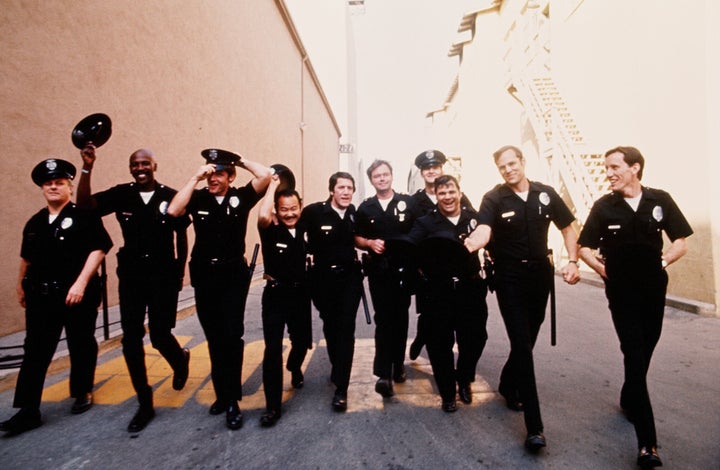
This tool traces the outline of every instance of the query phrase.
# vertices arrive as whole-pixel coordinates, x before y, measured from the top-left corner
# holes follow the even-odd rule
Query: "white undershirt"
[[[342,220],[343,219],[346,212],[346,209],[340,209],[331,204],[331,208],[337,212]]]
[[[626,202],[630,205],[634,212],[638,212],[637,211],[642,194],[639,195],[635,197],[626,197],[624,198]]]
[[[517,194],[523,201],[527,202],[529,191],[528,189],[528,191],[518,192],[514,193]]]
[[[452,217],[447,217],[449,221],[450,221],[455,225],[457,225],[459,221],[460,217],[460,215]]]
[[[291,234],[293,238],[296,238],[296,228],[289,228],[288,230],[290,234]]]
[[[225,196],[215,196],[215,198],[218,204],[222,204],[223,200],[224,200]]]
[[[155,191],[153,190],[154,191],[141,192],[139,193],[141,197],[145,204],[148,204],[150,200],[154,194]]]
[[[434,194],[432,194],[426,193],[427,197],[434,203],[432,204],[437,204],[437,196]]]
[[[49,224],[51,224],[55,221],[59,214],[49,214],[48,218],[49,222]]]
[[[382,199],[378,198],[378,201],[384,211],[386,211],[388,206],[392,199],[392,197],[387,199]]]

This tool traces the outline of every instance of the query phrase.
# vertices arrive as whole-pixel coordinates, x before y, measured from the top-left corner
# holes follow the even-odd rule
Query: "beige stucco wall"
[[[178,188],[203,162],[199,151],[209,147],[225,148],[266,164],[282,162],[292,168],[306,200],[325,198],[327,175],[337,168],[338,129],[333,116],[284,11],[282,0],[258,2],[175,0],[143,2],[97,0],[79,3],[71,1],[4,1],[0,14],[0,147],[5,152],[0,162],[0,180],[5,191],[0,228],[0,255],[4,265],[0,273],[0,336],[24,328],[23,312],[14,300],[22,226],[28,218],[45,204],[38,188],[31,183],[29,173],[37,162],[52,155],[80,164],[79,151],[72,146],[69,133],[80,118],[95,112],[106,112],[113,120],[113,137],[100,150],[93,177],[94,191],[128,180],[127,157],[139,147],[152,148],[159,163],[157,179]],[[116,245],[108,258],[111,304],[116,302],[114,251],[123,243],[118,227],[112,216],[104,219]],[[249,224],[248,247],[258,240],[253,212]],[[241,170],[236,184],[245,184],[250,178]],[[322,176],[309,172],[309,168],[322,168]]]

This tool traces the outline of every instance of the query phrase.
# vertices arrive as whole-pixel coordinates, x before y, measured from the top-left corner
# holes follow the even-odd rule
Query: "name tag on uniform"
[[[621,227],[621,225],[609,225],[608,228],[610,230],[619,230]]]
[[[134,214],[131,212],[122,212],[122,215],[125,216],[131,216]]]
[[[510,211],[502,214],[501,215],[502,218],[507,218],[511,217],[515,215],[515,211]]]
[[[209,212],[207,211],[198,211],[198,214],[201,215],[209,215]]]
[[[320,227],[321,229],[322,230],[327,231],[332,230],[333,227],[330,225],[324,225]]]
[[[276,243],[276,247],[281,248],[287,248],[287,245],[283,243]]]

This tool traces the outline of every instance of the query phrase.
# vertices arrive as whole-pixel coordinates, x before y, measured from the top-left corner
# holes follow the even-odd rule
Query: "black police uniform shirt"
[[[428,195],[424,189],[420,189],[411,196],[420,215],[424,215],[428,214],[436,208],[436,204]],[[461,196],[461,208],[474,212],[475,210],[468,198],[463,193]]]
[[[385,209],[383,209],[376,195],[363,201],[357,209],[355,231],[357,235],[369,239],[381,239],[386,240],[400,238],[411,230],[414,220],[421,214],[417,211],[415,203],[412,197],[407,195],[395,193]]]
[[[230,187],[220,205],[207,188],[194,190],[187,207],[186,211],[192,218],[196,239],[191,254],[194,262],[235,262],[243,260],[246,246],[245,241],[248,216],[251,209],[260,200],[250,181],[246,186],[239,188]]]
[[[605,266],[608,277],[625,272],[626,274],[651,269],[657,271],[661,269],[661,260],[663,244],[662,231],[666,233],[671,241],[689,236],[694,232],[670,195],[665,191],[643,187],[642,194],[637,211],[633,210],[620,193],[607,194],[595,202],[579,237],[578,244],[593,249],[600,248],[600,253],[605,259]]]
[[[281,223],[276,224],[272,223],[268,226],[258,228],[261,240],[264,266],[264,273],[270,276],[275,280],[284,283],[301,283],[305,281],[306,271],[305,266],[306,260],[304,232],[296,226],[294,236],[286,226]]]
[[[98,213],[103,216],[114,212],[122,230],[124,245],[120,251],[120,260],[144,259],[150,261],[152,266],[167,266],[167,263],[175,260],[174,231],[184,231],[191,221],[187,215],[176,218],[172,217],[167,214],[168,205],[176,193],[175,190],[158,183],[155,184],[154,193],[146,205],[142,198],[136,183],[128,183],[115,186],[104,191],[94,194]]]
[[[475,230],[478,224],[475,212],[463,207],[456,225],[436,209],[431,213],[417,219],[409,235],[410,240],[421,247],[424,240],[435,238],[443,238],[455,242],[458,246],[449,257],[444,258],[440,256],[438,260],[438,265],[432,267],[432,271],[439,277],[449,277],[456,276],[464,279],[475,278],[479,276],[481,265],[477,252],[469,253],[465,248],[463,242],[466,237]],[[453,258],[457,258],[456,253],[462,253],[463,262],[459,263]],[[421,264],[426,256],[421,252],[419,256]]]
[[[548,253],[547,240],[549,225],[552,221],[558,229],[564,229],[576,219],[567,206],[552,187],[541,183],[530,181],[526,202],[505,184],[498,185],[484,196],[477,216],[479,224],[488,225],[492,230],[492,237],[487,247],[494,260],[540,260],[546,258]]]
[[[313,254],[313,262],[315,266],[322,268],[329,268],[333,266],[348,268],[354,263],[356,256],[354,241],[355,207],[351,203],[347,208],[343,219],[331,206],[331,198],[326,201],[310,204],[303,209],[299,225],[307,232],[307,246],[308,252]]]
[[[66,290],[76,281],[84,266],[90,253],[97,250],[107,253],[113,244],[99,217],[94,213],[80,209],[74,203],[68,203],[61,211],[52,223],[49,223],[49,210],[45,208],[36,213],[25,225],[21,250],[21,257],[29,263],[25,277],[32,282],[57,282]]]

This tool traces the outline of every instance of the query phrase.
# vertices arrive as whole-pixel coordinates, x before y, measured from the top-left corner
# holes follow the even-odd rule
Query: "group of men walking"
[[[30,220],[24,229],[17,297],[26,310],[27,338],[14,403],[20,412],[0,425],[2,430],[15,435],[42,425],[39,409],[43,380],[64,326],[71,358],[72,413],[90,409],[97,348],[93,333],[99,299],[96,269],[112,245],[99,217],[115,212],[123,232],[124,246],[117,252],[123,352],[140,405],[127,430],[140,432],[155,416],[142,348],[147,312],[151,343],[174,369],[173,388],[181,390],[188,378],[190,354],[171,334],[188,251],[186,229],[192,222],[196,237],[189,264],[198,317],[208,342],[215,399],[209,414],[224,414],[228,429],[242,427],[241,397],[245,300],[250,281],[245,242],[249,211],[260,202],[257,224],[263,248],[265,286],[261,300],[265,349],[262,372],[267,407],[260,419],[261,426],[273,426],[282,417],[282,337],[286,324],[292,345],[287,365],[294,389],[303,387],[302,363],[312,343],[311,301],[319,311],[331,366],[330,379],[336,388],[330,404],[336,411],[345,411],[354,351],[356,312],[364,297],[363,278],[367,274],[375,321],[374,390],[384,398],[394,395],[394,384],[406,381],[405,359],[411,298],[415,294],[418,315],[417,336],[409,349],[412,360],[426,347],[444,412],[457,411],[456,399],[471,404],[475,371],[487,339],[487,290],[494,290],[512,348],[497,386],[510,409],[524,412],[526,429],[525,448],[534,453],[546,446],[532,355],[555,274],[548,252],[548,232],[551,222],[562,233],[568,263],[560,270],[565,283],[579,282],[578,257],[603,277],[612,317],[624,356],[625,376],[620,405],[637,429],[639,466],[661,466],[646,379],[652,352],[660,336],[667,280],[665,267],[683,256],[692,230],[668,193],[641,186],[644,158],[634,147],[618,147],[606,153],[606,169],[612,192],[596,202],[578,239],[572,213],[552,186],[528,180],[522,150],[506,145],[493,154],[504,182],[485,194],[477,212],[463,194],[456,177],[441,174],[446,157],[438,150],[423,151],[415,160],[426,186],[412,196],[394,192],[392,164],[376,159],[366,171],[376,194],[354,207],[355,178],[339,171],[329,178],[329,199],[304,206],[299,192],[284,186],[274,169],[222,150],[210,149],[202,153],[206,161],[178,192],[155,181],[156,162],[150,150],[138,150],[130,156],[130,173],[135,181],[93,194],[89,185],[96,151],[91,143],[81,151],[83,161],[76,205],[70,201],[75,166],[58,158],[42,161],[33,171],[33,181],[42,188],[48,205]],[[232,187],[237,166],[253,176],[243,188]],[[671,246],[663,253],[662,231],[671,239]]]

